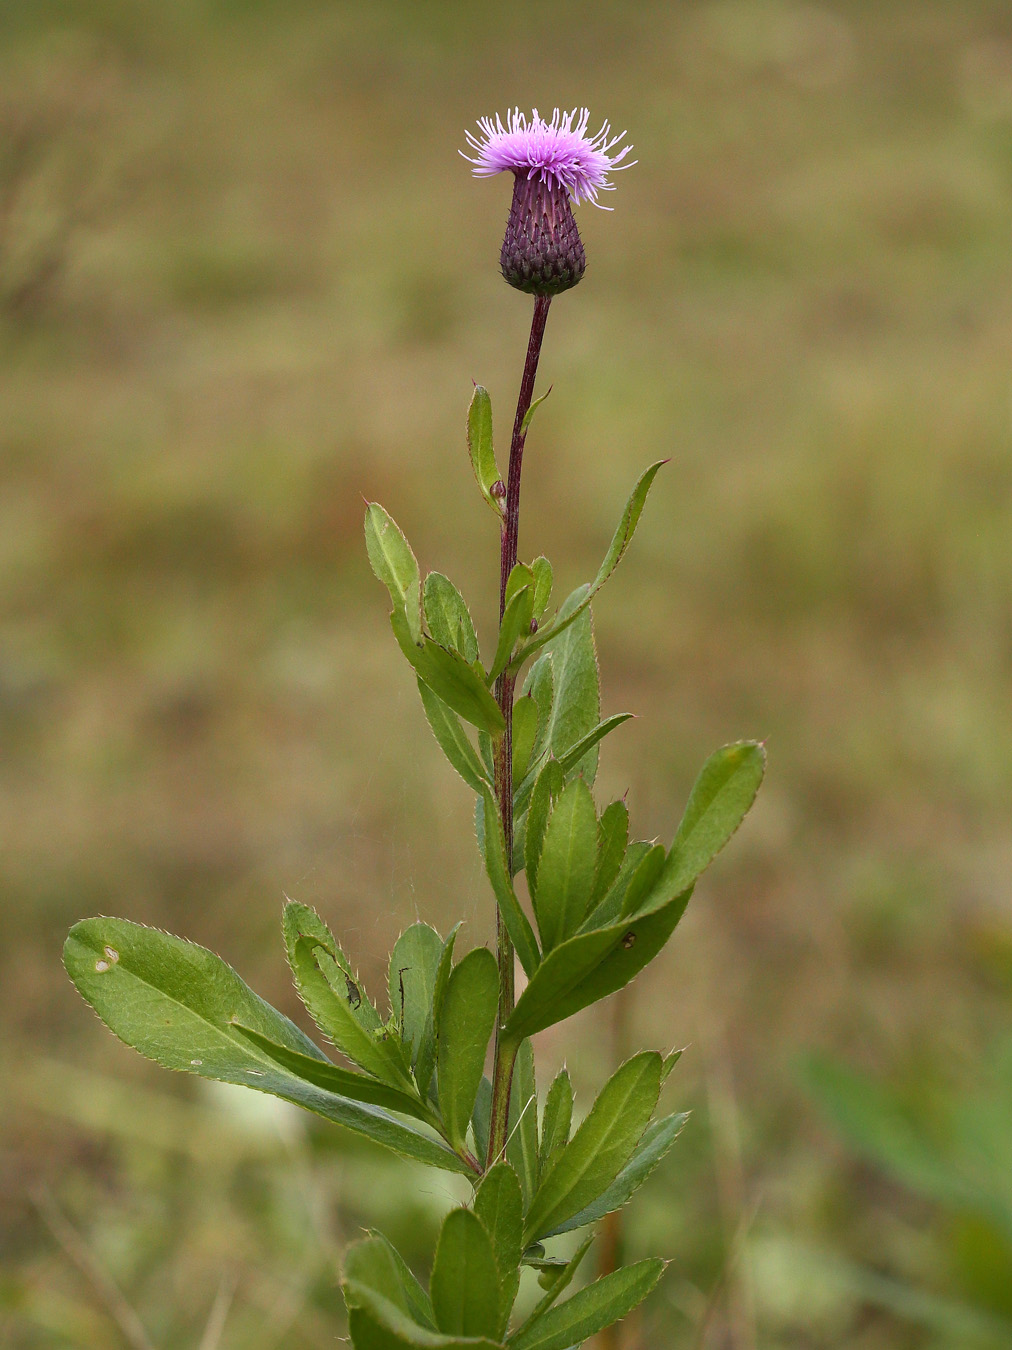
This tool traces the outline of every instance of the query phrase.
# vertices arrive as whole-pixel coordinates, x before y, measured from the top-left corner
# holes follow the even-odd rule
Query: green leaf
[[[468,1173],[467,1165],[436,1139],[373,1105],[353,1101],[302,1080],[249,1040],[250,1029],[273,1043],[326,1064],[318,1049],[295,1025],[252,992],[229,966],[209,950],[156,930],[118,919],[98,918],[80,921],[71,931],[64,950],[65,966],[74,984],[114,1034],[147,1057],[167,1067],[219,1081],[240,1084],[281,1097],[370,1138],[402,1155],[446,1170]]]
[[[395,611],[403,612],[412,640],[416,643],[420,640],[421,632],[420,606],[420,575],[417,561],[402,532],[384,508],[377,503],[370,503],[367,507],[365,522],[366,547],[370,564],[375,575],[388,588]]]
[[[459,1208],[450,1211],[443,1223],[437,1243],[430,1285],[430,1295],[438,1328],[445,1334],[497,1338],[500,1319],[500,1283],[491,1240],[481,1219],[469,1209]]]
[[[640,478],[628,500],[618,527],[613,537],[605,558],[593,582],[574,591],[560,609],[555,619],[527,643],[517,655],[516,661],[518,665],[547,643],[556,639],[566,628],[575,623],[586,610],[597,593],[615,570],[633,535],[655,475],[666,461],[660,461],[651,466]]]
[[[655,1052],[642,1052],[623,1064],[607,1082],[588,1115],[544,1177],[531,1204],[526,1221],[525,1242],[539,1240],[600,1196],[628,1163],[655,1109],[660,1091],[661,1056]]]
[[[332,933],[315,911],[290,900],[283,910],[283,930],[289,961],[300,997],[321,1030],[345,1056],[379,1079],[410,1094],[414,1090],[408,1067],[399,1044],[385,1029],[378,1014]]]
[[[501,622],[496,650],[488,674],[488,683],[492,682],[508,664],[518,641],[529,635],[534,601],[533,575],[530,568],[518,563],[511,572],[510,581],[514,583],[514,588],[508,598]],[[519,576],[526,579],[526,584],[517,585],[515,579]]]
[[[643,841],[633,841],[628,847],[616,878],[601,900],[594,906],[583,926],[585,932],[618,922],[623,911],[626,893],[643,860],[655,846]]]
[[[655,911],[577,935],[555,949],[545,957],[518,1001],[505,1030],[510,1037],[528,1036],[555,1024],[622,988],[652,960],[664,946],[684,912],[691,889]]]
[[[558,1225],[546,1238],[595,1223],[606,1215],[623,1207],[649,1176],[670,1149],[688,1119],[687,1112],[669,1116],[649,1125],[628,1162],[608,1188],[590,1204]]]
[[[505,729],[505,722],[499,708],[481,676],[457,653],[441,646],[426,635],[422,640],[422,645],[404,649],[420,679],[451,709],[473,725],[493,735],[500,735]]]
[[[540,621],[550,599],[553,581],[553,570],[551,564],[547,558],[542,555],[534,559],[531,565],[534,578],[535,593],[533,617]]]
[[[451,1145],[459,1151],[463,1149],[483,1070],[487,1047],[495,1024],[499,993],[499,978],[495,957],[484,947],[468,952],[450,974],[437,1025],[437,1045],[439,1105],[445,1129]]]
[[[405,1053],[412,1068],[416,1065],[431,1011],[436,977],[443,948],[443,940],[431,926],[417,921],[397,938],[390,957],[388,980],[390,1003],[398,1024]]]
[[[547,1292],[532,1311],[517,1334],[530,1335],[535,1325],[552,1306],[571,1283],[583,1259],[595,1239],[593,1234],[584,1239],[570,1258],[553,1271],[553,1278]],[[532,1265],[537,1268],[539,1263],[532,1261]]]
[[[486,788],[482,798],[482,829],[479,841],[489,879],[508,933],[523,967],[529,977],[537,969],[541,956],[532,927],[518,900],[506,861],[502,822],[492,796]]]
[[[597,728],[600,716],[599,674],[590,611],[585,609],[572,625],[551,646],[555,693],[548,734],[548,741],[552,755],[559,760]],[[582,773],[589,785],[593,785],[597,766],[597,748],[591,748],[576,762],[571,764],[569,771]]]
[[[558,756],[558,761],[567,777],[572,773],[607,734],[632,718],[633,714],[626,713],[614,715],[600,722],[567,751]]]
[[[513,781],[519,783],[526,773],[530,761],[538,731],[538,707],[531,695],[524,695],[515,702],[513,709],[512,742],[513,750]]]
[[[593,885],[597,859],[597,822],[593,799],[590,790],[582,779],[575,779],[565,787],[554,806],[546,827],[532,897],[543,948],[546,953],[575,932],[585,916]]]
[[[674,840],[661,882],[664,893],[671,895],[681,892],[697,878],[737,830],[756,797],[765,769],[765,748],[759,743],[746,741],[726,746],[711,756],[698,776]]]
[[[521,423],[520,432],[521,436],[525,436],[537,409],[549,396],[552,391],[551,385],[545,393],[531,403]]]
[[[564,786],[564,775],[557,761],[549,760],[539,775],[532,792],[526,820],[525,845],[525,868],[530,890],[534,892],[537,886],[538,870],[547,822],[553,806]]]
[[[554,702],[554,676],[550,652],[545,652],[532,666],[524,684],[524,693],[530,693],[538,707],[538,736],[532,755],[532,763],[536,760],[543,750],[550,730],[552,709]]]
[[[475,389],[468,412],[467,435],[471,464],[479,487],[485,500],[501,519],[503,512],[501,501],[492,492],[492,488],[503,482],[494,455],[491,401],[487,390],[479,385]]]
[[[469,664],[477,660],[479,653],[478,643],[470,613],[465,602],[457,589],[445,575],[434,571],[426,577],[423,589],[423,610],[430,634],[437,643],[458,653]]]
[[[344,1281],[348,1286],[366,1288],[386,1301],[407,1317],[432,1331],[437,1330],[429,1297],[410,1271],[403,1259],[390,1242],[380,1234],[373,1234],[351,1244],[347,1249],[344,1262]]]
[[[418,1056],[415,1076],[419,1091],[423,1099],[427,1096],[436,1064],[438,1022],[449,979],[456,935],[461,925],[458,921],[444,942],[437,969],[430,1012],[427,1018]]]
[[[551,1085],[545,1100],[539,1157],[539,1174],[543,1175],[569,1140],[573,1107],[573,1091],[568,1070],[564,1067],[558,1074]]]
[[[238,1030],[276,1063],[304,1081],[330,1092],[354,1100],[370,1103],[413,1116],[417,1119],[432,1123],[431,1114],[414,1093],[403,1092],[371,1077],[339,1067],[319,1058],[295,1051],[244,1025],[239,1021],[234,1024]]]
[[[507,1342],[511,1350],[569,1350],[630,1313],[652,1291],[664,1269],[664,1262],[656,1258],[649,1258],[612,1273],[579,1291],[564,1303],[553,1308],[541,1317],[528,1332],[524,1327]]]
[[[474,791],[480,793],[489,782],[483,763],[475,750],[456,715],[419,677],[418,687],[426,717],[437,742],[451,765],[467,785]]]
[[[411,1270],[402,1256],[387,1238],[376,1230],[369,1230],[368,1236],[381,1242],[387,1250],[393,1263],[400,1285],[406,1311],[418,1322],[424,1326],[435,1329],[435,1321],[434,1314],[428,1293]]]
[[[511,1085],[509,1109],[506,1157],[519,1177],[525,1202],[529,1202],[537,1184],[538,1174],[538,1112],[534,1053],[530,1041],[525,1039],[521,1044],[517,1053]]]
[[[631,876],[622,901],[621,916],[627,917],[640,911],[649,897],[653,897],[660,877],[666,864],[666,854],[662,845],[653,845],[643,856]]]
[[[474,1203],[474,1212],[482,1222],[490,1237],[500,1279],[500,1287],[503,1294],[508,1293],[513,1275],[519,1267],[522,1254],[523,1208],[521,1184],[516,1173],[507,1161],[500,1160],[486,1173],[477,1190]],[[505,1298],[499,1303],[502,1311]]]
[[[614,801],[606,807],[600,818],[598,832],[598,859],[588,912],[591,915],[618,878],[628,847],[628,828],[629,820],[628,809],[623,801]]]

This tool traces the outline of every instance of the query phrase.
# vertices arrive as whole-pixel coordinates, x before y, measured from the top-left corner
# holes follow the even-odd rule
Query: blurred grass
[[[163,1137],[197,1130],[170,1111],[210,1114],[223,1141],[240,1106],[149,1070],[96,1028],[59,971],[67,924],[94,911],[154,922],[216,948],[271,1000],[295,1014],[276,931],[282,892],[324,909],[375,982],[392,935],[419,912],[441,925],[464,912],[474,942],[491,928],[463,792],[431,743],[360,546],[361,495],[383,499],[427,564],[463,581],[487,642],[496,575],[495,534],[470,485],[461,429],[472,377],[490,386],[503,440],[526,335],[527,307],[496,275],[506,185],[473,183],[455,152],[476,116],[499,107],[585,103],[630,131],[640,164],[620,178],[612,214],[581,212],[590,268],[581,289],[554,306],[542,372],[554,395],[540,411],[528,454],[524,539],[553,558],[563,592],[596,565],[629,484],[652,457],[671,455],[628,560],[597,608],[606,707],[640,712],[603,757],[601,790],[627,790],[641,833],[669,836],[698,762],[721,740],[767,736],[772,770],[754,817],[699,892],[673,951],[635,993],[630,1035],[657,1045],[690,1042],[671,1095],[696,1113],[663,1175],[632,1211],[629,1245],[675,1256],[645,1337],[684,1347],[922,1347],[924,1333],[781,1262],[778,1284],[753,1276],[748,1253],[799,1240],[931,1281],[961,1255],[919,1202],[845,1156],[801,1098],[790,1067],[799,1048],[816,1046],[913,1086],[939,1061],[972,1091],[975,1063],[1010,1020],[1012,831],[1012,476],[1008,331],[1012,314],[1012,19],[1006,5],[915,0],[819,5],[757,0],[696,4],[355,5],[317,0],[42,0],[0,4],[0,405],[0,688],[5,1102],[0,1221],[7,1250],[0,1327],[12,1346],[110,1346],[119,1335],[28,1199],[45,1185],[138,1311],[159,1350],[198,1343],[222,1276],[239,1278],[224,1347],[331,1344],[339,1247],[363,1222],[382,1222],[421,1257],[438,1195],[398,1218],[405,1176],[313,1126],[254,1115],[256,1144],[205,1161]],[[544,1040],[547,1059],[568,1056],[585,1094],[606,1074],[598,1021],[587,1015]]]

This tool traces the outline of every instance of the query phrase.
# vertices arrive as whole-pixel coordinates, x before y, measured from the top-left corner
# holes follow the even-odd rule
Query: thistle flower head
[[[629,166],[622,163],[631,147],[618,148],[625,134],[613,136],[607,121],[595,136],[588,135],[589,113],[586,108],[563,113],[556,109],[549,123],[534,110],[530,121],[516,108],[507,115],[505,126],[499,116],[479,119],[480,137],[468,132],[467,140],[477,157],[463,155],[473,166],[474,176],[487,177],[508,170],[514,173],[514,193],[501,254],[502,273],[511,286],[536,295],[555,295],[573,286],[582,278],[586,265],[585,253],[571,206],[586,199],[598,205],[598,192],[614,189],[608,173]]]

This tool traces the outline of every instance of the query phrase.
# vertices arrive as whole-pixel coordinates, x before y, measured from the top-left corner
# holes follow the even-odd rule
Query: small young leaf
[[[473,791],[480,793],[489,782],[485,767],[466,734],[457,716],[419,677],[418,687],[426,717],[436,740],[450,764]]]
[[[543,1175],[569,1140],[573,1107],[573,1091],[568,1071],[564,1066],[552,1082],[545,1100],[539,1157],[539,1174]]]
[[[514,590],[507,602],[501,621],[496,650],[488,674],[488,680],[490,684],[505,668],[509,662],[516,644],[529,634],[534,600],[533,578],[530,569],[519,563],[510,578],[522,570],[530,581]]]
[[[426,577],[423,589],[423,609],[429,632],[434,640],[442,646],[455,651],[469,664],[477,660],[479,652],[477,638],[468,608],[458,590],[446,576],[434,571]]]
[[[537,1184],[538,1172],[538,1111],[534,1053],[529,1040],[524,1040],[518,1050],[511,1084],[506,1157],[520,1179],[525,1205],[529,1202]]]
[[[506,862],[504,837],[502,823],[490,792],[486,789],[480,802],[482,828],[479,841],[489,879],[504,923],[526,973],[532,976],[540,961],[541,956],[532,927],[518,900]]]
[[[597,859],[597,822],[592,795],[585,782],[578,778],[566,786],[557,800],[547,823],[532,894],[543,949],[546,953],[575,932],[585,916],[592,889]]]
[[[500,518],[503,513],[501,502],[492,494],[491,488],[502,481],[494,455],[491,401],[487,390],[479,385],[475,389],[468,412],[467,435],[471,463],[480,491],[488,504]]]
[[[553,581],[553,569],[548,559],[542,555],[534,559],[531,566],[534,577],[535,593],[533,617],[540,621],[550,599]]]
[[[661,1056],[655,1052],[643,1052],[624,1063],[606,1083],[588,1115],[544,1177],[531,1204],[526,1220],[525,1242],[538,1240],[603,1194],[630,1159],[656,1107],[660,1088]]]
[[[374,1106],[353,1101],[299,1078],[254,1044],[236,1023],[291,1051],[327,1063],[312,1042],[289,1020],[255,995],[229,966],[207,949],[154,929],[116,919],[100,918],[81,921],[72,928],[63,953],[68,974],[82,995],[119,1039],[166,1067],[271,1093],[364,1135],[406,1157],[450,1171],[469,1173],[468,1165],[430,1135]]]
[[[474,1212],[484,1225],[491,1239],[501,1284],[505,1284],[519,1267],[522,1254],[523,1204],[521,1185],[518,1176],[508,1162],[501,1160],[488,1170],[478,1187],[474,1202]]]
[[[701,874],[738,828],[756,797],[765,769],[765,748],[757,742],[741,742],[721,748],[706,762],[696,781],[674,840],[661,882],[665,894],[674,894],[686,888]]]
[[[526,819],[525,842],[525,867],[529,888],[532,893],[536,890],[539,865],[547,823],[553,806],[563,788],[564,778],[561,768],[556,761],[550,759],[541,772],[534,786]]]
[[[444,1221],[438,1238],[430,1284],[430,1294],[437,1326],[443,1334],[493,1338],[497,1336],[500,1318],[500,1283],[491,1240],[481,1219],[473,1212],[464,1208],[450,1210]]]
[[[545,1234],[545,1238],[595,1223],[606,1215],[623,1207],[649,1176],[670,1149],[688,1119],[688,1113],[678,1113],[654,1122],[648,1126],[631,1157],[608,1188],[585,1208],[561,1223],[550,1233]]]
[[[524,695],[515,702],[513,709],[512,743],[513,747],[513,781],[519,783],[527,772],[538,731],[538,707],[531,695]]]
[[[397,940],[391,953],[388,980],[390,1004],[398,1025],[404,1050],[411,1067],[415,1068],[432,1005],[436,976],[444,942],[435,930],[425,923],[417,922],[404,931]]]
[[[521,436],[525,436],[538,407],[546,400],[552,391],[551,385],[546,393],[534,400],[530,405],[522,420],[520,431]]]
[[[553,1308],[538,1319],[529,1331],[523,1328],[509,1340],[510,1350],[569,1350],[627,1315],[652,1291],[664,1269],[664,1262],[656,1258],[649,1258],[607,1275],[581,1290],[564,1303]]]
[[[375,575],[388,588],[395,611],[403,611],[412,640],[417,643],[421,634],[420,607],[420,575],[417,561],[402,532],[383,507],[376,503],[370,503],[367,508],[365,520],[366,547],[370,564]]]
[[[419,1092],[423,1099],[427,1098],[436,1063],[438,1021],[451,970],[455,939],[460,926],[459,922],[451,931],[444,943],[437,968],[430,1011],[426,1021],[415,1070],[415,1077]]]
[[[439,1105],[448,1140],[457,1151],[462,1151],[482,1076],[487,1047],[495,1024],[499,992],[499,978],[495,957],[485,948],[476,948],[467,954],[450,974],[437,1025],[437,1048]]]
[[[601,814],[598,831],[598,861],[587,915],[591,915],[617,880],[628,848],[628,828],[629,820],[628,809],[623,801],[613,801]]]

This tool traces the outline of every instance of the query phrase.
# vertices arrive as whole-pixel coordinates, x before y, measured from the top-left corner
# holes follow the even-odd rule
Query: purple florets
[[[626,146],[613,153],[626,132],[613,137],[607,121],[595,136],[588,136],[589,111],[584,108],[562,113],[556,108],[550,122],[542,119],[535,108],[530,121],[517,108],[508,113],[505,126],[499,116],[478,119],[482,137],[466,133],[469,146],[477,152],[477,158],[464,155],[474,166],[475,176],[492,176],[507,169],[530,180],[559,185],[575,204],[587,199],[597,205],[597,192],[615,188],[607,177],[612,170],[630,166],[621,163],[632,147]]]

